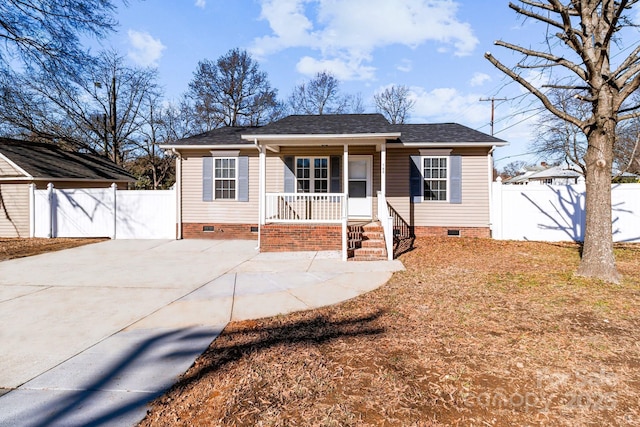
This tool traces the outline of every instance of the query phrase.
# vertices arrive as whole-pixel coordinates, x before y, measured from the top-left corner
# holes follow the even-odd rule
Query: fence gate
[[[72,189],[55,189],[50,183],[47,190],[39,190],[31,189],[31,237],[106,237],[120,239],[176,239],[176,195],[174,190],[117,190],[115,184],[108,188]]]

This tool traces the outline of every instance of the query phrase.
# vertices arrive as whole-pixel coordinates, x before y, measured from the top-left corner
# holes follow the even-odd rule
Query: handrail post
[[[341,196],[342,212],[342,261],[347,261],[348,255],[347,243],[348,238],[347,225],[348,220],[347,205],[346,194],[343,193]]]

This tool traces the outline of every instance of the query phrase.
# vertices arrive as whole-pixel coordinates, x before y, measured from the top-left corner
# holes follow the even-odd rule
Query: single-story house
[[[348,114],[344,115],[293,115],[261,127],[224,127],[161,146],[177,155],[178,238],[257,238],[260,251],[344,250],[347,244],[359,259],[390,257],[390,240],[402,236],[490,236],[490,191],[493,171],[492,154],[495,147],[507,145],[505,141],[454,123],[392,125],[381,114]],[[359,244],[345,243],[347,235]],[[383,241],[383,248],[374,248],[379,240]]]
[[[30,183],[37,189],[45,189],[50,182],[59,189],[108,187],[114,183],[120,188],[127,189],[128,183],[135,182],[135,178],[119,166],[104,157],[88,154],[66,151],[53,144],[37,143],[5,138],[0,138],[0,237],[29,237],[30,196]]]

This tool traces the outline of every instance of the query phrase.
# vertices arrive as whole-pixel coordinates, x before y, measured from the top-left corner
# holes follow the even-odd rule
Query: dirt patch
[[[56,238],[52,239],[32,238],[0,238],[0,261],[17,258],[31,256],[47,252],[62,250],[106,240],[101,238],[93,238],[89,239],[83,238]]]
[[[424,239],[416,241],[416,249],[400,257],[408,270],[396,273],[386,286],[336,306],[255,321],[231,323],[181,380],[154,404],[141,426],[190,425],[348,426],[531,425],[640,425],[640,245],[626,245],[615,250],[624,282],[618,286],[572,276],[580,258],[577,245],[495,241],[479,239]]]

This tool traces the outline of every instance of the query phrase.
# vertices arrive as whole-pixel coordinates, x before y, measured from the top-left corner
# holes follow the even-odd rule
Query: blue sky
[[[102,43],[127,56],[133,65],[157,67],[167,99],[177,99],[185,92],[199,61],[206,58],[214,60],[236,47],[248,50],[268,74],[272,86],[278,89],[280,98],[286,99],[295,85],[307,80],[319,71],[329,70],[341,80],[343,93],[360,93],[368,112],[374,112],[373,94],[392,84],[407,85],[416,103],[410,123],[456,122],[490,134],[490,102],[481,102],[480,98],[509,98],[509,101],[496,101],[495,120],[495,135],[510,142],[512,146],[498,149],[495,156],[498,168],[513,160],[540,161],[533,156],[518,156],[528,151],[536,113],[535,100],[491,65],[483,56],[485,51],[490,51],[506,64],[514,65],[519,58],[505,49],[493,46],[493,41],[499,39],[534,48],[544,41],[544,27],[530,20],[525,21],[508,8],[508,0],[163,0],[149,1],[134,0],[118,9],[119,30]]]

